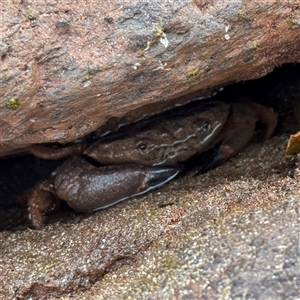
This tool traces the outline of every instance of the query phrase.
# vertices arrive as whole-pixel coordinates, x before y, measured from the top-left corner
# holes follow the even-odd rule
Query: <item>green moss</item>
[[[289,19],[285,22],[287,22],[287,24],[290,28],[294,28],[299,26],[300,24],[298,21],[290,19]]]
[[[26,16],[29,20],[33,20],[36,19],[36,12],[34,10],[30,9],[26,11]]]
[[[18,98],[11,98],[7,101],[6,106],[6,107],[10,109],[15,110],[20,106],[20,103]]]
[[[245,12],[239,12],[238,15],[238,19],[239,21],[244,20],[246,19],[246,15]]]
[[[160,42],[164,44],[165,48],[166,46],[167,48],[166,43],[168,43],[167,39],[162,26],[158,25],[155,26],[156,32],[152,37],[151,40],[147,42],[147,45],[145,49],[144,48],[144,52],[149,50],[154,44],[160,41]],[[163,42],[164,41],[166,42]]]
[[[253,45],[254,50],[255,49],[259,48],[261,44],[259,43],[261,42],[254,42]]]
[[[91,81],[93,78],[93,73],[91,72],[87,72],[85,76],[84,77],[86,81]]]
[[[189,71],[188,70],[187,77],[189,78],[193,78],[200,74],[200,69],[201,68],[197,67],[193,69]]]
[[[160,25],[156,25],[155,27],[157,31],[156,36],[161,37],[165,34],[164,33],[163,29]]]

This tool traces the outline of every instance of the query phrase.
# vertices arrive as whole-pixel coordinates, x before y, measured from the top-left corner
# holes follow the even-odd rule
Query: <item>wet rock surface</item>
[[[0,230],[0,299],[70,299],[74,297],[81,299],[146,299],[184,299],[204,297],[210,298],[296,299],[299,288],[299,231],[300,169],[295,164],[296,158],[292,161],[285,160],[285,148],[290,133],[299,130],[293,103],[299,103],[299,73],[297,67],[283,68],[256,82],[250,82],[235,86],[231,96],[253,90],[253,97],[266,105],[273,103],[280,116],[277,136],[266,142],[252,143],[241,153],[227,163],[205,174],[199,174],[197,169],[192,169],[160,189],[93,214],[79,214],[64,206],[61,211],[49,217],[43,230],[32,230],[26,216],[15,201],[18,195],[37,181],[50,176],[51,172],[61,161],[45,161],[32,156],[1,160],[0,177]],[[190,164],[195,167],[195,160]]]
[[[235,178],[231,178],[232,182],[209,185],[213,176],[217,183],[225,180],[220,178],[220,170],[213,173],[201,183],[202,187],[189,178],[193,190],[189,196],[179,196],[192,205],[182,213],[180,202],[166,208],[171,214],[165,221],[167,236],[153,243],[138,259],[133,265],[124,267],[107,275],[88,292],[80,294],[76,299],[90,299],[97,296],[98,299],[169,299],[292,299],[298,298],[299,282],[299,228],[299,218],[300,184],[299,171],[296,179],[283,178],[278,174],[265,174],[265,180],[262,181],[262,175],[252,177],[254,172],[259,171],[247,167],[244,174]],[[256,151],[252,148],[238,160],[232,163],[223,173],[241,168]],[[271,144],[276,147],[274,140],[263,150],[268,151]],[[179,186],[183,182],[176,182]],[[256,152],[259,156],[263,153]]]
[[[299,3],[295,1],[283,2],[271,0],[257,2],[245,1],[124,1],[81,1],[80,5],[72,1],[43,1],[37,0],[13,1],[3,0],[1,4],[2,19],[0,47],[1,59],[0,134],[0,153],[42,142],[68,142],[91,132],[110,119],[128,116],[132,120],[147,114],[159,111],[170,105],[169,99],[183,102],[196,96],[182,97],[200,90],[199,95],[209,95],[219,87],[232,82],[257,78],[265,75],[284,63],[299,61],[300,30],[299,23]]]
[[[0,262],[0,294],[2,299],[48,299],[61,296],[65,299],[78,295],[78,299],[90,299],[96,297],[100,299],[144,299],[148,297],[155,299],[183,299],[200,296],[209,298],[228,297],[238,298],[247,297],[254,298],[295,299],[298,291],[299,266],[297,260],[299,253],[299,229],[300,171],[285,162],[284,157],[287,136],[280,136],[263,143],[252,144],[242,153],[217,169],[201,175],[195,170],[157,190],[144,196],[123,202],[111,208],[88,215],[82,215],[66,210],[51,218],[42,231],[32,230],[22,224],[1,232]]]

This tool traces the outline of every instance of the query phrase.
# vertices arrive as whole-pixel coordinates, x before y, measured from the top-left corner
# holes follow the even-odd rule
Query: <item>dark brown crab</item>
[[[64,147],[55,149],[45,145],[36,145],[30,148],[32,153],[43,158],[54,159],[72,155],[82,154],[92,159],[96,162],[108,166],[102,167],[96,167],[81,157],[72,157],[59,167],[51,179],[37,184],[21,197],[21,201],[27,205],[35,227],[42,227],[44,213],[61,199],[65,200],[74,209],[81,212],[88,212],[107,207],[130,197],[141,194],[170,180],[178,174],[179,168],[170,166],[186,160],[195,154],[201,153],[220,144],[216,156],[207,165],[204,169],[206,171],[226,161],[244,148],[251,138],[254,132],[256,122],[258,121],[266,124],[265,138],[271,138],[277,123],[277,114],[271,109],[252,102],[243,101],[229,104],[221,102],[203,102],[197,105],[191,104],[184,110],[174,109],[153,118],[139,122],[118,133],[111,136],[97,141],[88,147],[88,139],[71,143]]]
[[[259,122],[266,124],[265,139],[269,139],[273,134],[277,124],[278,114],[274,112],[272,108],[268,108],[253,102],[247,101],[228,103],[218,102],[205,110],[200,112],[193,107],[184,114],[172,115],[158,119],[154,124],[141,124],[137,129],[115,139],[109,138],[100,140],[96,142],[84,151],[84,153],[99,163],[107,165],[113,164],[132,163],[146,165],[172,165],[186,160],[196,154],[199,154],[220,144],[216,154],[212,161],[208,163],[202,171],[207,171],[225,162],[238,153],[246,146],[254,134],[256,123]]]

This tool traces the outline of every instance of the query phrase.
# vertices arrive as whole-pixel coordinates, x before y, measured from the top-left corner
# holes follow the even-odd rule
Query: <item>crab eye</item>
[[[208,129],[209,127],[209,123],[208,122],[204,122],[202,125],[203,130],[204,129]]]
[[[144,151],[145,149],[146,151],[147,145],[144,143],[140,143],[138,146],[140,150]]]

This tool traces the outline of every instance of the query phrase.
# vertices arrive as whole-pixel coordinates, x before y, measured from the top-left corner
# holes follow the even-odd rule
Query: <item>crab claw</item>
[[[173,167],[154,167],[156,166],[150,167],[140,166],[141,170],[143,169],[144,171],[145,176],[141,185],[138,190],[139,190],[139,194],[145,193],[148,191],[161,186],[167,182],[171,180],[179,173],[180,169],[181,168]]]
[[[105,208],[131,197],[145,193],[150,190],[160,186],[174,178],[179,173],[179,167],[150,167],[134,165],[114,165],[102,167],[96,167],[92,166],[82,158],[78,157],[74,157],[67,160],[60,168],[57,172],[54,183],[54,187],[57,193],[58,197],[64,200],[75,210],[81,212],[90,212]]]

